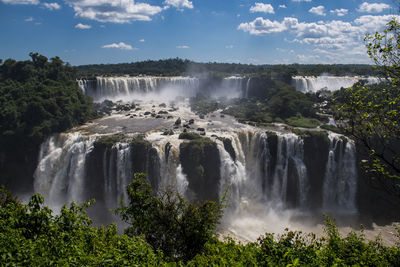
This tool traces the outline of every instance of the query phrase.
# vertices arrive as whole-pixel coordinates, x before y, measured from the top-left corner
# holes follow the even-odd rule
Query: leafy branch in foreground
[[[373,35],[366,35],[365,40],[368,50],[368,54],[382,70],[386,73],[387,82],[376,85],[367,85],[361,82],[352,87],[345,90],[343,99],[339,103],[339,111],[342,118],[344,131],[352,136],[368,150],[369,156],[362,161],[369,172],[373,173],[375,178],[381,182],[385,189],[400,197],[400,86],[400,25],[394,16],[383,32],[377,32]]]
[[[125,233],[129,236],[133,236],[144,235],[144,238],[154,249],[163,251],[164,255],[173,260],[189,260],[202,251],[206,243],[215,237],[216,233],[216,228],[223,213],[223,206],[222,202],[207,201],[200,203],[196,203],[187,201],[180,195],[171,190],[167,190],[157,194],[153,193],[150,185],[146,179],[146,175],[140,173],[135,175],[135,179],[127,187],[129,202],[125,207],[123,202],[117,212],[123,220],[131,225],[125,229]]]

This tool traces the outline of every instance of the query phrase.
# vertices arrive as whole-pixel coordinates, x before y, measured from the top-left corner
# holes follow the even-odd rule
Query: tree
[[[386,76],[386,82],[376,85],[366,85],[362,82],[344,91],[344,97],[339,109],[342,115],[344,130],[353,137],[367,149],[370,156],[362,160],[367,170],[372,173],[376,179],[380,181],[384,188],[400,197],[400,25],[396,17],[394,17],[387,25],[386,29],[381,32],[377,32],[373,35],[367,34],[365,40],[368,51],[368,55],[373,59],[376,65],[383,70]]]
[[[124,221],[131,225],[124,230],[126,234],[132,237],[140,235],[144,235],[144,239],[156,250],[162,250],[165,256],[173,260],[189,260],[202,251],[206,242],[212,240],[216,233],[216,228],[222,215],[223,206],[221,202],[206,201],[201,203],[188,202],[183,197],[171,190],[167,190],[157,194],[153,193],[150,185],[146,179],[146,175],[140,173],[135,175],[135,179],[127,186],[129,201],[126,206],[122,201],[120,208],[116,211]]]

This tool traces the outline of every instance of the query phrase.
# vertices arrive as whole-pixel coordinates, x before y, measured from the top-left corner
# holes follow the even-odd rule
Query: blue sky
[[[365,34],[381,30],[397,11],[396,3],[391,0],[361,1],[353,0],[255,0],[137,0],[67,0],[63,1],[51,0],[0,0],[0,58],[28,59],[29,52],[38,52],[48,57],[59,56],[65,61],[73,65],[107,63],[117,63],[178,57],[201,62],[226,62],[260,64],[317,63],[371,63],[366,54],[363,39]]]

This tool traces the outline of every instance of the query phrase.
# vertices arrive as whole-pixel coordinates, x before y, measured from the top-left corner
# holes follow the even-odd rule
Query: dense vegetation
[[[5,60],[0,66],[0,152],[9,149],[14,150],[16,146],[26,147],[28,148],[37,146],[51,133],[64,131],[93,117],[93,113],[90,99],[85,97],[77,85],[75,78],[77,74],[75,69],[63,63],[61,59],[57,57],[48,60],[45,56],[31,53],[31,60],[23,61],[17,61],[10,59]]]
[[[254,123],[270,123],[275,122],[286,123],[292,126],[314,128],[321,124],[324,119],[317,115],[318,108],[316,107],[324,100],[319,95],[313,94],[304,94],[295,90],[290,84],[290,75],[289,79],[282,73],[275,72],[268,75],[263,74],[252,77],[247,98],[227,99],[214,99],[204,94],[199,94],[191,98],[190,101],[192,111],[200,115],[204,115],[219,109],[223,109],[223,113],[234,116],[240,121]]]
[[[216,238],[215,226],[221,213],[221,205],[217,202],[206,202],[199,204],[190,203],[173,194],[154,195],[141,174],[128,187],[130,201],[119,210],[120,215],[131,224],[123,235],[118,234],[115,224],[105,227],[92,227],[90,218],[85,214],[86,204],[79,206],[73,203],[68,207],[64,206],[59,215],[54,215],[50,209],[43,206],[43,197],[35,194],[27,205],[21,203],[4,190],[0,191],[0,257],[2,266],[24,266],[29,265],[40,266],[67,265],[90,266],[132,266],[143,265],[160,266],[168,264],[172,266],[204,266],[209,265],[228,266],[252,266],[256,265],[269,266],[340,266],[355,265],[378,266],[400,266],[400,242],[395,247],[385,247],[379,239],[367,242],[362,234],[352,232],[347,237],[342,237],[333,223],[327,218],[324,238],[318,238],[312,234],[304,234],[287,230],[283,235],[267,234],[259,238],[257,242],[242,244],[229,239],[222,241]],[[400,240],[400,229],[397,229],[397,235]]]
[[[84,65],[77,67],[81,76],[91,77],[97,75],[141,75],[139,74],[162,76],[187,75],[195,75],[207,73],[234,74],[243,74],[250,75],[271,72],[281,73],[282,72],[288,72],[294,75],[309,76],[311,75],[316,76],[327,73],[338,76],[353,75],[380,75],[381,71],[369,65],[359,65],[355,64],[347,65],[323,65],[325,64],[309,65],[292,64],[290,65],[259,65],[211,62],[207,63],[199,63],[187,60],[183,60],[178,58],[173,59],[159,60],[150,60],[138,62],[115,64],[106,64]]]

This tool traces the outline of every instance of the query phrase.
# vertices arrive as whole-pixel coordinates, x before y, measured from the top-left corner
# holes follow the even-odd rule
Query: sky
[[[394,0],[257,0],[122,0],[0,0],[0,58],[22,60],[29,59],[29,52],[37,52],[48,57],[58,56],[64,61],[73,65],[119,63],[172,58],[178,57],[199,62],[222,62],[252,64],[313,64],[317,63],[332,64],[372,63],[365,51],[364,34],[382,30],[387,22],[398,14],[398,6]]]

